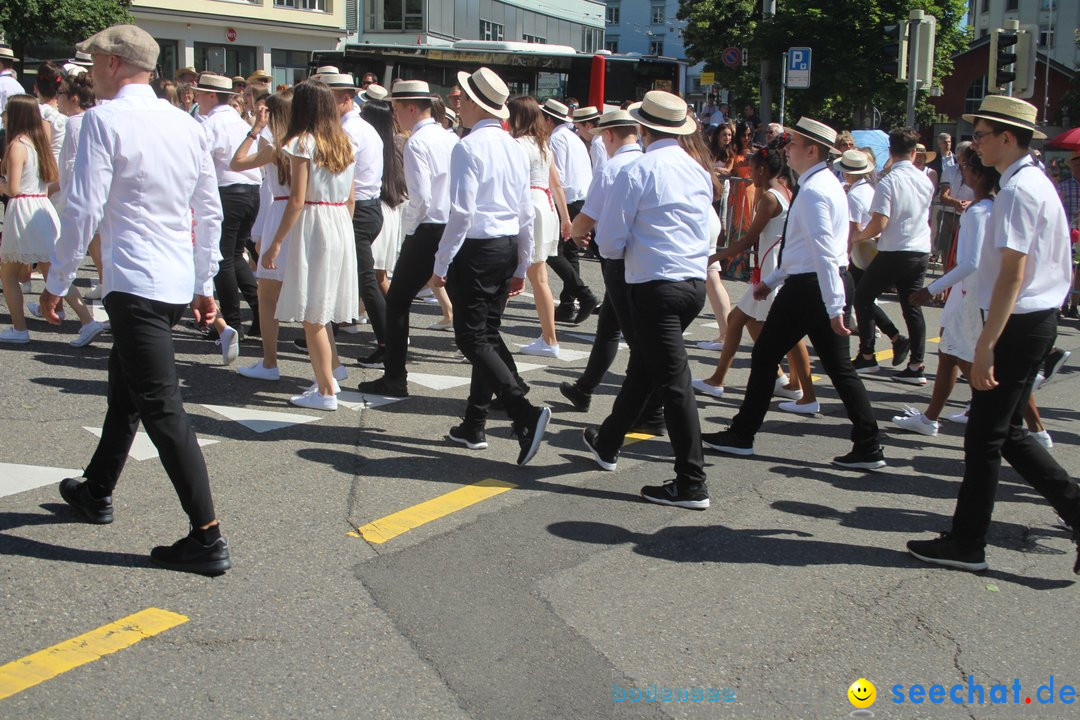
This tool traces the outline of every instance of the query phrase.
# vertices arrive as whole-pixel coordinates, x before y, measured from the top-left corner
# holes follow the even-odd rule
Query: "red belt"
[[[328,206],[339,207],[343,207],[348,204],[344,202],[312,201],[305,201],[304,205]]]
[[[26,198],[48,198],[47,194],[21,194],[10,197],[13,201],[15,199]]]
[[[289,196],[276,196],[272,198],[274,202],[279,201],[284,201],[289,199]]]
[[[549,187],[535,186],[530,186],[530,189],[534,189],[543,191],[547,196],[549,203],[550,208],[554,211],[555,209],[552,198],[551,192]]]

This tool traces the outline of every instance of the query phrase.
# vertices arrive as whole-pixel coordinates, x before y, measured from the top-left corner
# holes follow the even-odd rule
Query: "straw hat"
[[[541,107],[541,110],[548,115],[559,122],[571,122],[573,119],[568,106],[552,98],[548,98]]]
[[[964,120],[973,124],[978,119],[990,120],[1033,131],[1033,139],[1045,139],[1046,135],[1036,128],[1037,110],[1033,105],[1021,99],[1000,95],[988,95],[983,98],[978,110],[974,113],[961,115]]]
[[[407,99],[422,100],[430,100],[432,96],[428,82],[417,80],[399,80],[393,84],[390,96],[390,100],[403,100]],[[377,86],[369,86],[369,88]]]
[[[197,78],[199,74],[197,70],[193,67],[185,67],[177,70],[174,76],[175,80],[180,80],[181,76],[189,74],[194,76]]]
[[[70,58],[67,60],[67,64],[86,67],[91,67],[93,63],[91,55],[85,52],[76,51],[74,58]]]
[[[200,91],[234,95],[240,94],[233,90],[233,84],[230,78],[209,73],[204,73],[199,79],[195,89]]]
[[[636,127],[638,123],[630,113],[625,110],[619,109],[606,113],[599,117],[597,126],[588,131],[593,135],[600,135],[603,130],[615,127]]]
[[[314,77],[323,82],[333,90],[356,90],[357,88],[354,78],[350,74],[338,73],[318,75]]]
[[[335,66],[318,66],[315,73],[316,76],[327,75],[334,75],[341,74],[339,69]]]
[[[630,106],[628,112],[640,125],[659,132],[678,135],[688,135],[696,131],[697,123],[689,116],[687,103],[677,96],[667,92],[654,90],[646,93],[642,102]]]
[[[926,163],[932,162],[937,156],[937,152],[933,151],[927,151],[925,145],[921,143],[916,143],[916,155],[925,155],[923,162]]]
[[[0,48],[0,58],[1,58],[15,62],[19,62],[19,58],[15,57],[11,48],[5,46]]]
[[[595,106],[587,106],[585,107],[576,109],[573,113],[573,119],[574,123],[591,121],[599,118],[601,114]]]
[[[863,175],[871,173],[875,168],[874,164],[866,153],[857,149],[853,149],[845,152],[839,161],[835,162],[832,168],[841,170],[843,173],[853,175]]]
[[[834,129],[825,124],[807,117],[801,117],[793,127],[787,128],[790,131],[801,135],[813,141],[828,146],[831,150],[836,142],[837,133]]]
[[[509,118],[509,111],[505,104],[510,92],[503,80],[493,71],[486,67],[482,67],[472,74],[461,72],[457,74],[458,84],[473,102],[498,119],[505,120]]]
[[[259,69],[255,71],[248,76],[247,81],[248,84],[263,82],[269,82],[273,79],[271,74],[264,70]]]
[[[390,92],[382,86],[375,83],[370,83],[367,88],[358,93],[358,96],[362,102],[373,101],[387,101]]]

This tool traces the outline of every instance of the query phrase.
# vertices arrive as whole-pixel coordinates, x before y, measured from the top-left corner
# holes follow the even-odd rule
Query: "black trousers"
[[[358,280],[361,298],[377,341],[381,345],[385,343],[386,302],[376,279],[372,249],[372,244],[381,232],[383,221],[381,206],[377,200],[375,202],[367,201],[357,201],[353,217],[353,226],[357,260]]]
[[[561,303],[573,303],[575,299],[587,298],[591,292],[580,276],[580,252],[575,242],[560,239],[558,246],[558,254],[546,259],[547,264],[564,284],[559,297]],[[580,212],[584,204],[584,200],[568,203],[569,220],[573,221]]]
[[[881,307],[875,303],[871,305],[877,327],[887,336],[891,338],[899,334],[899,331],[885,312]],[[855,285],[855,292],[857,296],[859,284],[866,272],[858,268],[851,266],[849,270]],[[848,327],[852,327],[855,325],[850,322],[851,313],[849,308],[845,315],[845,322]]]
[[[105,296],[103,303],[110,320],[114,342],[108,361],[108,406],[97,448],[84,473],[94,496],[112,495],[126,461],[140,420],[158,452],[162,463],[193,526],[200,527],[216,519],[205,461],[183,406],[178,383],[171,329],[181,318],[188,306],[168,304],[114,291]]]
[[[533,407],[526,399],[518,378],[516,364],[499,331],[508,296],[510,280],[518,263],[516,238],[502,237],[491,239],[466,239],[450,266],[447,277],[447,290],[454,307],[454,323],[455,339],[459,348],[472,365],[471,385],[464,419],[466,424],[478,428],[484,427],[493,396],[497,396],[505,405],[506,412],[515,423],[524,424],[530,420]]]
[[[259,207],[259,186],[236,184],[219,188],[223,212],[220,247],[222,257],[214,282],[221,315],[230,326],[240,331],[242,323],[241,310],[241,295],[254,314],[253,327],[259,327],[257,285],[254,274],[244,256],[245,248],[251,240],[251,232]]]
[[[415,232],[404,239],[393,273],[392,279],[385,300],[386,311],[384,368],[387,379],[406,380],[406,361],[411,303],[417,294],[430,280],[433,272],[434,260],[445,224],[424,223],[418,226]]]
[[[675,457],[676,481],[682,483],[705,482],[705,475],[698,410],[691,384],[691,375],[682,333],[698,315],[705,302],[705,280],[693,279],[682,281],[657,281],[626,285],[631,320],[623,327],[634,327],[635,339],[631,344],[631,353],[626,375],[611,412],[599,428],[597,446],[604,454],[618,452],[629,432],[646,407],[656,385],[663,396],[664,416]]]
[[[885,251],[877,254],[865,271],[855,291],[855,304],[860,340],[860,354],[874,354],[876,315],[873,310],[875,300],[891,285],[895,285],[911,345],[909,364],[923,365],[926,337],[925,324],[922,307],[909,304],[909,296],[923,287],[929,257],[927,253],[899,251]]]
[[[991,521],[1002,457],[1008,461],[1024,480],[1047,499],[1060,516],[1075,529],[1080,528],[1080,487],[1053,458],[1023,427],[1023,417],[1036,375],[1047,352],[1052,348],[1057,332],[1057,308],[1049,310],[1011,315],[994,348],[994,375],[999,385],[988,391],[972,389],[972,398],[964,443],[965,470],[954,514],[952,531],[959,541],[982,547]]]
[[[743,402],[730,428],[742,439],[751,441],[759,429],[769,408],[776,378],[776,368],[788,351],[804,336],[808,336],[853,425],[851,438],[856,450],[870,452],[879,449],[878,427],[864,386],[853,368],[849,353],[848,339],[834,333],[822,299],[816,273],[790,275],[779,290],[752,351],[750,376]],[[846,298],[850,298],[853,293],[851,277],[845,270],[843,274]]]

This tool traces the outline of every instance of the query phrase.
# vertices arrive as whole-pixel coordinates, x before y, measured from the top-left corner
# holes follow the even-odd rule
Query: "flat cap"
[[[158,43],[145,31],[133,25],[114,25],[94,35],[76,46],[78,51],[89,53],[98,53],[114,55],[137,67],[146,70],[153,70],[156,66],[160,51]]]

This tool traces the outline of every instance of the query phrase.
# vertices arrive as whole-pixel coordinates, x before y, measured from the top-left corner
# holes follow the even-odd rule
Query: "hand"
[[[509,297],[513,297],[524,291],[525,278],[515,276],[511,278],[509,288]]]
[[[560,224],[560,235],[561,239],[566,240],[571,239],[571,222],[567,219],[563,219]]]
[[[195,318],[196,324],[203,327],[208,326],[213,323],[217,315],[217,308],[214,300],[212,296],[195,295],[191,305],[192,310]]]
[[[260,255],[259,262],[264,269],[271,270],[277,269],[276,262],[276,258],[280,252],[281,244],[275,241]]]
[[[753,295],[754,299],[760,301],[765,300],[772,291],[772,289],[766,284],[762,282],[753,286]]]
[[[970,386],[977,390],[988,391],[997,387],[998,383],[994,377],[993,348],[977,344],[969,380]]]
[[[972,201],[963,200],[959,202],[959,208],[961,212],[965,211],[970,205]]]
[[[264,105],[257,110],[255,121],[252,128],[253,133],[257,134],[266,127],[268,123],[269,111]]]
[[[582,249],[588,248],[590,235],[585,233],[585,235],[573,236],[572,239],[576,246]]]
[[[446,286],[446,277],[433,274],[429,282],[432,287],[437,287],[441,288]]]
[[[41,315],[45,319],[51,324],[56,325],[60,325],[60,318],[58,312],[62,299],[54,295],[47,290],[43,290],[39,297],[39,304]]]
[[[843,314],[831,318],[830,322],[833,330],[836,334],[845,337],[849,336],[852,334],[850,329],[846,328],[844,321]]]
[[[920,306],[929,303],[932,298],[932,296],[928,288],[924,287],[914,292],[909,295],[909,303],[914,306]]]

